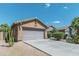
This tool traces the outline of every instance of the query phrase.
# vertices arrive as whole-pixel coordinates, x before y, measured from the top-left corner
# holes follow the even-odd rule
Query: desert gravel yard
[[[38,50],[28,45],[21,41],[22,42],[19,42],[15,43],[13,47],[6,47],[6,44],[4,42],[0,41],[0,56],[47,56],[47,54],[45,54],[45,53]]]
[[[35,40],[27,41],[23,41],[25,42],[43,51],[51,55],[56,56],[79,56],[79,44],[73,44],[65,42],[59,41],[55,41],[47,39],[43,39],[45,40],[38,40],[40,41]]]

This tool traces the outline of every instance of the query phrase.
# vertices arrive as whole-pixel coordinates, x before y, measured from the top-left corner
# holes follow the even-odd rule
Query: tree
[[[76,30],[77,29],[79,29],[79,17],[75,17],[72,22],[71,26]]]
[[[9,28],[8,24],[1,24],[0,26],[0,30],[4,32],[7,32]]]
[[[79,32],[78,34],[79,28],[79,17],[75,17],[74,20],[73,20],[71,25],[72,27],[75,31],[75,35],[73,37],[74,42],[79,44]]]

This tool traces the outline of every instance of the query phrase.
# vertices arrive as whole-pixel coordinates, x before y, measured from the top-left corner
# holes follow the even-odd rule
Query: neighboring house
[[[48,26],[47,31],[50,32],[48,31],[53,31],[55,28],[52,26]]]
[[[57,31],[64,32],[65,32],[66,29],[61,29]]]
[[[19,22],[21,21],[16,22],[12,25],[12,29],[15,41],[22,40],[39,40],[47,38],[47,33],[46,28],[47,30],[47,26],[43,23],[37,18],[33,18],[23,21]]]
[[[65,29],[65,34],[69,35],[69,27],[68,27],[66,28]]]
[[[71,37],[73,37],[76,33],[76,31],[71,27],[73,26],[67,26],[69,27],[65,28],[65,39]]]
[[[69,30],[70,32],[69,27],[66,27],[66,28],[58,30],[58,31],[63,32],[66,34],[69,34]]]

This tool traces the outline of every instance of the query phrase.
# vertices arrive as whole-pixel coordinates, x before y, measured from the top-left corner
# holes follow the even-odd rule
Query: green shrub
[[[52,32],[48,32],[47,34],[48,38],[52,37]]]
[[[74,37],[73,41],[74,39],[74,43],[79,44],[79,35],[74,36]]]
[[[79,44],[79,35],[74,35],[74,36],[70,38],[70,37],[66,39],[67,42],[72,43]]]
[[[53,35],[52,36],[56,38],[58,40],[62,39],[64,37],[64,33],[62,32],[55,32],[51,34]]]

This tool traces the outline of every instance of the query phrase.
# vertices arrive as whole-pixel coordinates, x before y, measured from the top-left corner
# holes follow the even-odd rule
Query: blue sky
[[[61,4],[63,3],[51,3],[53,4],[47,3],[34,4],[32,3],[33,4],[27,3],[24,4],[0,4],[0,24],[4,23],[8,23],[10,25],[14,22],[18,20],[26,19],[34,17],[37,17],[46,24],[48,25],[52,25],[56,27],[57,28],[62,28],[66,26],[69,26],[71,23],[74,17],[79,16],[79,4],[75,3],[77,4],[72,4],[74,3],[71,4],[67,3],[69,4],[65,3]]]

